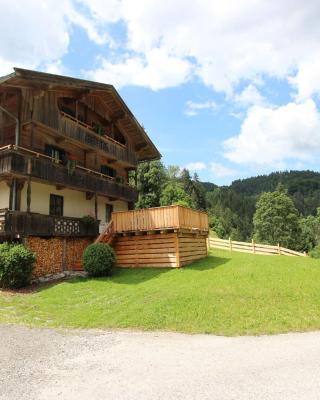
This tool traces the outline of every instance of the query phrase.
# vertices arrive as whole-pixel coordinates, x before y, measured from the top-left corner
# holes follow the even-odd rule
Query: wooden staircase
[[[111,220],[104,230],[98,237],[95,241],[94,243],[103,243],[111,245],[115,237],[113,222],[113,220]]]

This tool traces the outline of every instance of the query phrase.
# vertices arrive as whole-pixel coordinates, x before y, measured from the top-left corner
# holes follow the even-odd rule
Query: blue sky
[[[320,135],[319,93],[320,89],[320,52],[318,43],[320,38],[320,3],[314,0],[298,1],[229,0],[223,3],[216,0],[183,1],[127,0],[61,0],[58,8],[54,0],[29,0],[27,9],[22,1],[0,0],[0,5],[6,16],[0,28],[0,75],[11,72],[13,66],[18,66],[90,79],[113,84],[146,130],[162,154],[164,163],[188,167],[199,174],[201,179],[227,185],[234,179],[285,169],[319,169]]]

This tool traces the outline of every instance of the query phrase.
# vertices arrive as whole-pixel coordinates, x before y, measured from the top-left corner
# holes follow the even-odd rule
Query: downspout
[[[20,132],[20,122],[18,118],[13,114],[0,105],[0,110],[2,111],[10,117],[15,120],[16,124],[15,131],[15,146],[19,146]],[[16,212],[17,192],[17,183],[16,178],[14,178],[12,184],[12,200],[11,209]]]

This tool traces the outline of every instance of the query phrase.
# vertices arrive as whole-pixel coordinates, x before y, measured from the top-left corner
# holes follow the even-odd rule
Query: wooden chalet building
[[[35,276],[41,276],[79,267],[84,248],[102,233],[99,240],[109,241],[111,214],[131,210],[137,198],[137,191],[128,184],[128,173],[135,170],[139,161],[160,159],[160,153],[112,85],[15,68],[13,73],[0,78],[0,240],[21,240],[35,252],[37,257]]]

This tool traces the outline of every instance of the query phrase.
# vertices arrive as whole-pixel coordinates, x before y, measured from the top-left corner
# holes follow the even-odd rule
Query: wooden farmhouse
[[[138,163],[147,160],[160,159],[160,153],[112,85],[15,68],[13,73],[0,78],[0,241],[15,240],[22,241],[35,252],[37,260],[34,276],[42,276],[68,270],[81,269],[82,254],[86,246],[94,241],[106,242],[115,247],[119,266],[180,266],[206,254],[206,241],[208,226],[206,214],[181,207],[170,207],[133,211],[133,206],[137,198],[137,190],[128,184],[129,171],[135,171]]]

